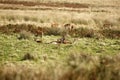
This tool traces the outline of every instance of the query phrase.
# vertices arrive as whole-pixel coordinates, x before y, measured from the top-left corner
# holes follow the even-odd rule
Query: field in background
[[[120,78],[120,62],[119,64],[120,56],[120,4],[120,0],[0,0],[0,80],[119,80]],[[60,44],[54,43],[59,39],[65,34],[67,32],[66,38],[71,44]],[[64,28],[66,24],[70,25],[68,29]],[[70,28],[72,24],[72,29]]]
[[[90,0],[92,1],[86,0],[33,0],[35,1],[31,0],[0,0],[4,2],[7,1],[11,2],[12,1],[19,1],[23,2],[21,1],[30,2],[39,2],[46,3],[50,2],[48,3],[53,2],[66,3],[86,3],[91,4],[104,5],[115,5],[119,6],[119,2],[120,4],[119,0],[113,0],[115,1],[111,0],[100,0],[102,1],[94,0]]]

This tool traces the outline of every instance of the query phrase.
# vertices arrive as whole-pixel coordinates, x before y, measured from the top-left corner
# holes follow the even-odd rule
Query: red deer
[[[63,36],[59,39],[56,40],[58,41],[53,41],[49,43],[60,44],[71,44],[76,43],[74,42],[78,39],[74,39],[73,41],[66,40],[65,36]]]
[[[43,28],[42,27],[38,27],[35,31],[35,34],[36,38],[34,38],[34,42],[35,41],[38,43],[42,43],[44,41],[42,39],[43,35],[44,31],[43,33]],[[41,37],[38,37],[39,36]]]
[[[43,33],[43,29],[40,27],[37,28],[32,31],[35,35],[36,36],[38,36],[42,37]]]
[[[65,32],[66,30],[66,35],[73,35],[74,34],[74,30],[75,28],[74,24],[67,23],[69,24],[64,24]]]

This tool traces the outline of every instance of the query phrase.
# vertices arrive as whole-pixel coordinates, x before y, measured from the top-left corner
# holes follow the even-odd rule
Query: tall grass
[[[120,70],[119,65],[120,65],[118,61],[120,59],[117,56],[119,55],[116,55],[112,57],[107,55],[108,56],[103,55],[105,56],[95,56],[88,54],[84,54],[84,53],[82,54],[72,54],[70,58],[69,56],[68,63],[68,65],[72,65],[71,66],[71,67],[69,66],[69,68],[65,74],[63,74],[63,76],[59,79],[62,80],[60,79],[65,80],[69,80],[69,79],[73,80],[113,80],[120,79],[120,75],[119,72]]]
[[[96,29],[100,29],[105,27],[118,28],[119,28],[120,24],[119,26],[120,19],[119,21],[120,15],[119,17],[119,12],[116,12],[116,8],[115,10],[116,14],[114,16],[114,12],[111,13],[105,13],[107,12],[99,13],[92,13],[91,11],[90,15],[88,11],[88,13],[84,13],[83,11],[83,13],[71,12],[68,13],[67,11],[55,11],[57,10],[49,11],[50,10],[46,11],[38,11],[32,10],[34,11],[28,10],[24,11],[20,10],[0,10],[0,19],[1,25],[8,24],[22,24],[20,23],[32,24],[48,27],[50,27],[52,23],[56,23],[60,24],[61,27],[62,25],[63,24],[68,23],[72,23],[76,24],[76,27],[82,26],[83,27],[87,27]],[[114,9],[112,10],[114,11]],[[9,14],[10,13],[12,14]],[[102,17],[103,16],[105,17]]]
[[[30,38],[34,36],[42,36],[43,34],[46,35],[56,35],[54,36],[59,35],[61,36],[67,32],[68,36],[69,35],[72,37],[81,37],[96,38],[104,38],[102,37],[106,38],[110,38],[112,39],[114,38],[118,38],[119,40],[120,36],[120,30],[118,29],[112,29],[108,28],[97,30],[92,29],[85,27],[87,28],[83,27],[75,28],[71,31],[63,29],[65,28],[63,27],[54,27],[56,28],[50,27],[42,27],[34,25],[28,24],[10,24],[6,25],[0,26],[0,32],[6,34],[19,33],[20,35],[20,37],[25,38]]]
[[[31,64],[27,62],[23,62],[22,64],[16,63],[8,63],[0,65],[0,80],[33,80],[119,80],[120,78],[120,67],[119,59],[120,61],[119,54],[113,56],[103,55],[96,55],[83,53],[77,54],[79,53],[73,53],[72,55],[71,53],[65,62],[67,64],[60,64],[54,67],[51,66],[47,67],[40,66],[37,64]]]

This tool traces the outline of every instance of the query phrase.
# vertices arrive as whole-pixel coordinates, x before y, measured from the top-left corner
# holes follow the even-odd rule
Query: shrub
[[[30,38],[31,36],[31,34],[33,34],[37,36],[42,36],[43,32],[45,35],[61,35],[68,34],[72,37],[81,37],[96,38],[106,38],[104,37],[109,38],[120,38],[120,29],[110,28],[104,28],[97,30],[95,30],[91,28],[85,27],[81,27],[73,29],[72,31],[66,30],[64,28],[54,27],[55,28],[49,27],[40,27],[35,25],[25,24],[7,24],[9,25],[0,26],[0,32],[6,34],[16,33],[20,33],[20,38],[27,39],[25,38]]]
[[[24,30],[20,32],[18,39],[21,39],[19,40],[24,39],[32,39],[32,33],[30,32],[28,32]]]
[[[77,29],[76,30],[75,32],[77,36],[82,37],[87,37],[91,38],[95,36],[93,35],[97,32],[95,30],[86,28],[81,27]]]
[[[43,29],[45,29],[45,34],[48,35],[60,35],[61,34],[60,30],[61,29],[56,27],[54,28],[50,28],[52,27],[48,28],[47,27]]]
[[[120,38],[120,30],[108,29],[103,29],[105,30],[101,30],[100,33],[101,34],[107,38]]]
[[[34,60],[35,59],[34,56],[29,53],[28,53],[24,55],[22,59],[23,60]]]

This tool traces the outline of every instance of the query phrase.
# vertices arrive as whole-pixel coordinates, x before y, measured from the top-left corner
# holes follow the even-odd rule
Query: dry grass
[[[78,54],[75,53],[70,55],[66,62],[67,62],[67,65],[61,65],[61,64],[55,67],[46,67],[41,66],[41,67],[36,64],[32,64],[27,62],[21,63],[23,64],[13,63],[7,63],[3,65],[1,65],[0,72],[0,80],[33,80],[82,80],[80,79],[85,80],[119,80],[120,78],[120,63],[118,61],[120,60],[119,55],[119,54],[112,56],[104,55],[92,55],[83,53],[79,54]]]
[[[68,79],[75,80],[115,80],[120,79],[120,75],[119,73],[120,69],[119,67],[120,65],[118,61],[119,59],[118,55],[112,57],[107,55],[108,56],[103,55],[105,56],[92,56],[89,54],[72,54],[68,61],[68,64],[71,65],[71,66],[65,74],[63,74],[62,78],[59,79],[62,80],[70,80]]]
[[[23,63],[25,64],[15,64],[11,63],[5,64],[0,68],[0,80],[52,80],[52,78],[49,73],[48,73],[46,68],[41,68],[36,66],[36,65],[28,63],[28,62]]]
[[[96,12],[89,12],[89,11],[85,13],[85,12],[80,13],[74,12],[69,12],[69,13],[65,11],[55,11],[57,10],[49,11],[51,10],[47,11],[33,11],[29,10],[25,11],[19,10],[2,10],[0,11],[0,15],[1,25],[10,24],[23,24],[21,23],[28,24],[33,24],[37,26],[40,25],[38,26],[45,27],[51,27],[51,24],[55,23],[59,24],[59,26],[63,27],[63,24],[68,23],[74,23],[75,25],[75,27],[84,27],[96,29],[108,28],[109,26],[112,29],[120,29],[120,24],[119,26],[120,20],[119,21],[120,17],[119,14],[120,12],[116,12],[117,10],[118,9],[113,9],[114,12],[109,13],[105,12],[100,13]],[[12,14],[9,14],[10,13]],[[105,17],[102,17],[103,16]]]
[[[6,25],[0,26],[0,32],[6,34],[18,33],[21,35],[17,38],[22,39],[33,39],[34,36],[40,36],[40,37],[44,35],[42,34],[47,35],[56,35],[54,36],[59,35],[67,34],[70,35],[72,37],[81,37],[96,38],[104,38],[102,37],[106,38],[110,38],[114,39],[112,38],[118,38],[119,40],[120,36],[120,30],[118,29],[112,29],[108,27],[109,28],[105,28],[98,30],[96,30],[91,28],[83,27],[75,28],[71,31],[68,30],[70,29],[66,30],[65,28],[57,27],[52,28],[54,27],[42,27],[34,25],[26,24],[10,24]]]
[[[22,1],[35,2],[58,2],[67,3],[65,2],[74,3],[86,3],[91,4],[104,5],[115,5],[119,6],[120,2],[119,0],[113,0],[115,1],[111,0],[100,0],[102,1],[96,0],[90,0],[92,1],[86,0],[33,0],[35,1],[31,0],[11,0],[14,1]],[[11,1],[9,0],[1,0],[4,1]]]

